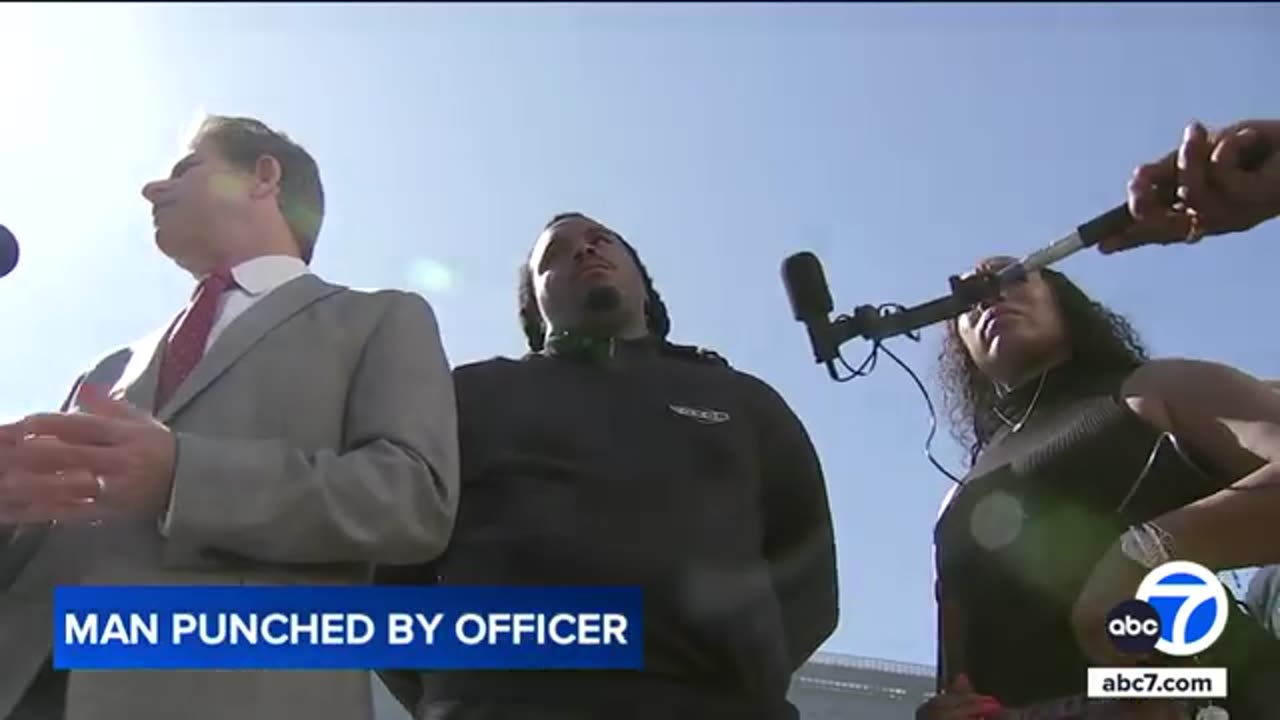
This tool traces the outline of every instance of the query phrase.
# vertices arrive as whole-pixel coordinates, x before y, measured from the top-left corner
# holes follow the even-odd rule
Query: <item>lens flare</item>
[[[442,263],[429,259],[418,259],[411,264],[409,270],[410,280],[422,290],[433,293],[449,293],[455,291],[458,285],[458,280],[455,273]]]

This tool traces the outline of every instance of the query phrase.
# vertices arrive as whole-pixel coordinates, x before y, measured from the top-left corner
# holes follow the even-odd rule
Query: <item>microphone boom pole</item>
[[[916,306],[886,313],[870,305],[857,306],[851,315],[840,315],[833,322],[829,317],[832,307],[829,290],[818,258],[811,252],[801,252],[788,257],[783,264],[783,279],[795,318],[806,325],[817,364],[825,364],[832,378],[840,380],[833,363],[840,357],[839,346],[860,336],[875,343],[954,318],[981,302],[998,297],[1004,288],[1025,280],[1028,274],[1041,270],[1107,238],[1122,234],[1135,224],[1126,204],[1121,204],[1086,222],[1055,242],[996,272],[978,272],[963,278],[954,275],[949,278],[951,290],[949,294]],[[1248,173],[1259,169],[1272,155],[1272,148],[1265,141],[1258,141],[1241,150],[1240,168]]]

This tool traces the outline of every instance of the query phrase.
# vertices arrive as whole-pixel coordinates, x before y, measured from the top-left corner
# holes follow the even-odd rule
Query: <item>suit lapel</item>
[[[89,372],[85,374],[72,390],[63,407],[63,411],[80,410],[79,393],[85,386],[95,386],[106,389],[112,394],[120,392],[130,404],[145,411],[152,411],[158,380],[158,371],[161,358],[161,352],[174,323],[167,327],[158,328],[150,334],[99,360]]]
[[[135,407],[150,411],[154,406],[158,382],[159,368],[164,349],[175,322],[167,328],[158,331],[135,344],[129,362],[124,371],[121,379],[125,389],[125,399]]]
[[[196,396],[211,384],[272,330],[316,301],[340,291],[342,287],[329,284],[312,274],[306,274],[292,280],[268,294],[235,319],[221,334],[185,381],[175,390],[171,398],[156,414],[158,421],[167,422]],[[151,381],[151,392],[154,397],[158,369]]]

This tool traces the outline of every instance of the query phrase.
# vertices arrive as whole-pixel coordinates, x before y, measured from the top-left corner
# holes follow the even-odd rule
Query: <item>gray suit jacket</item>
[[[397,291],[358,292],[305,275],[278,288],[235,319],[156,417],[177,433],[177,462],[170,507],[165,516],[21,529],[34,551],[10,586],[0,592],[0,718],[8,714],[51,649],[51,589],[58,584],[362,584],[369,581],[373,564],[421,563],[440,554],[452,529],[459,490],[454,390],[433,312],[420,296]],[[128,672],[74,672],[69,677],[66,720],[278,720],[285,718],[364,720],[373,717],[369,672]],[[163,331],[99,360],[79,381],[123,390],[135,406],[152,409]]]

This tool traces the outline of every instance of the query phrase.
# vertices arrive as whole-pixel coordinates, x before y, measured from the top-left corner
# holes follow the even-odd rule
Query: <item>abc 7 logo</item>
[[[1106,631],[1116,649],[1125,654],[1144,654],[1155,650],[1167,655],[1185,657],[1199,654],[1213,645],[1225,630],[1229,609],[1227,590],[1211,571],[1195,563],[1173,562],[1161,566],[1150,572],[1141,583],[1134,599],[1120,603],[1108,614]]]

